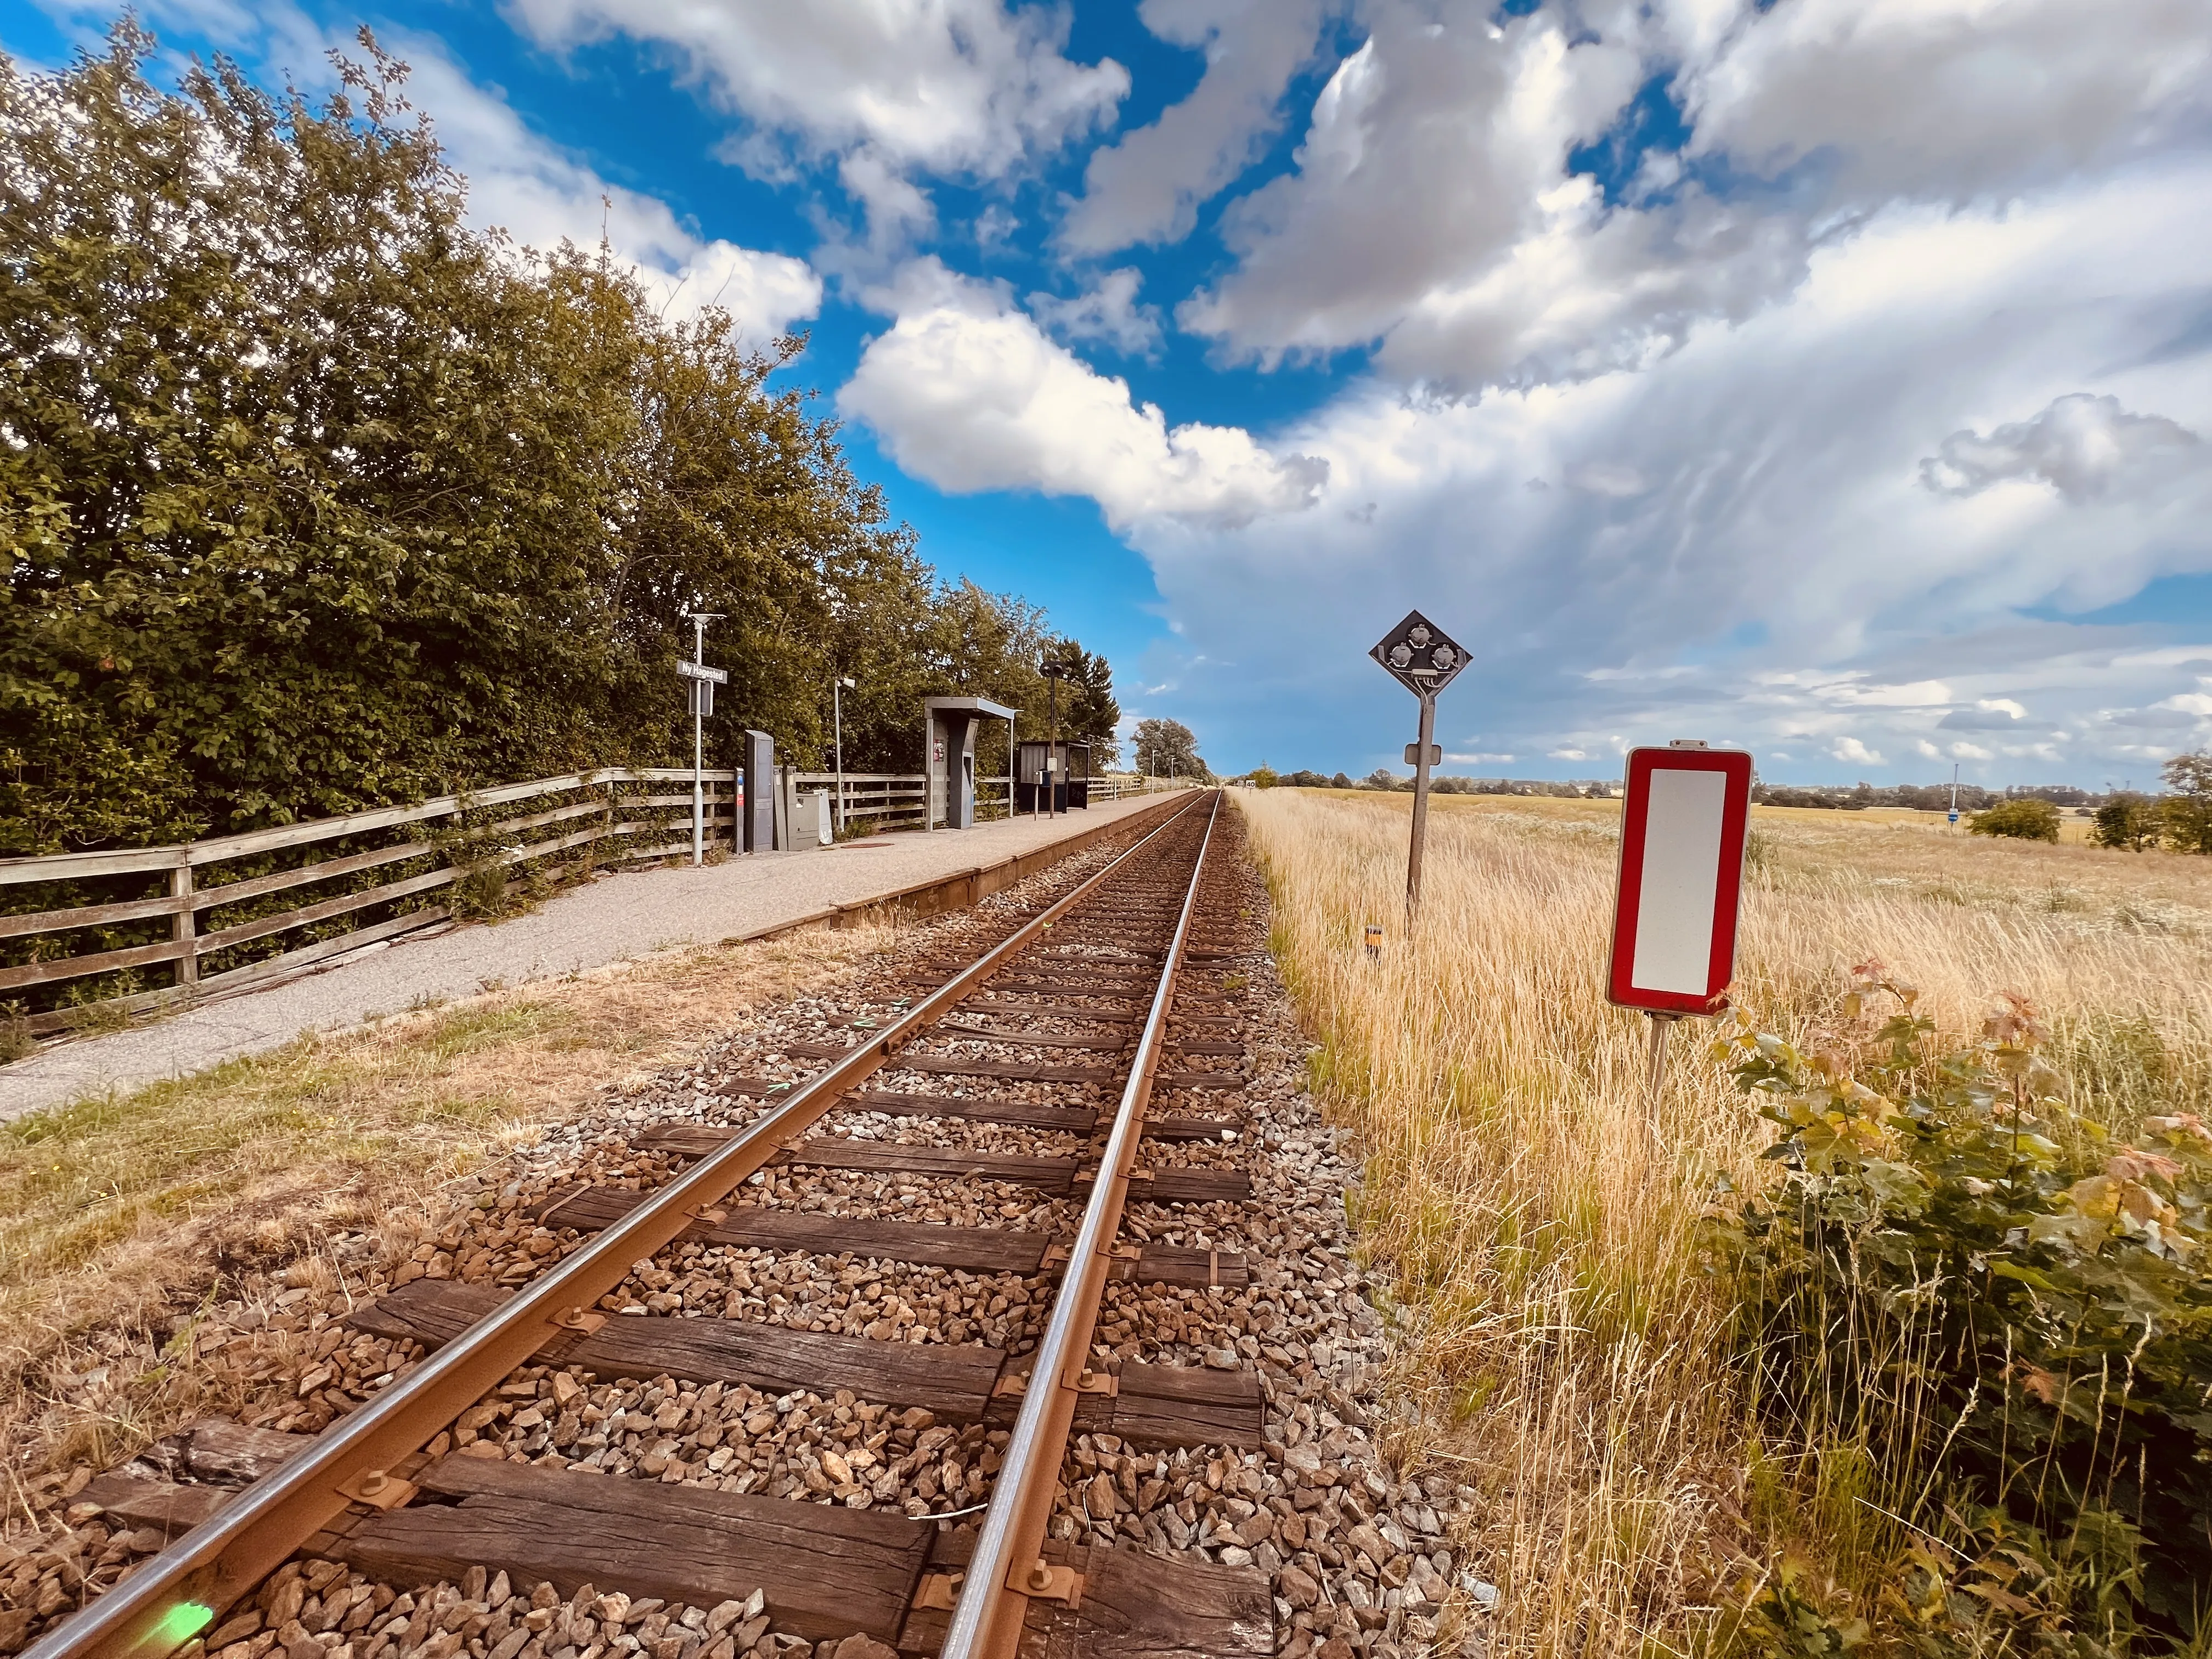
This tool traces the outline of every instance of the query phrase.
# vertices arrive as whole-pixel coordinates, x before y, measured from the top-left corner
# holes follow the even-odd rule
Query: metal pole
[[[1666,1145],[1660,1127],[1659,1110],[1664,1079],[1668,1035],[1671,1028],[1680,1016],[1663,1013],[1651,1013],[1648,1015],[1651,1026],[1646,1089],[1647,1120],[1654,1144],[1663,1151]]]
[[[842,836],[846,830],[846,792],[842,770],[842,677],[833,678],[833,737],[836,790],[836,822],[837,832]]]
[[[1056,675],[1048,674],[1048,810],[1055,814],[1060,811],[1059,794],[1057,709],[1056,696],[1058,679]]]
[[[1414,935],[1419,902],[1430,785],[1430,757],[1433,735],[1436,700],[1433,691],[1424,691],[1419,697],[1419,719],[1407,891],[1407,934],[1409,943]]]
[[[693,864],[696,868],[703,866],[703,693],[699,690],[704,680],[694,679],[691,684],[695,733],[695,755],[693,801]],[[695,629],[694,665],[703,668],[703,635],[706,620],[702,615],[693,616]]]

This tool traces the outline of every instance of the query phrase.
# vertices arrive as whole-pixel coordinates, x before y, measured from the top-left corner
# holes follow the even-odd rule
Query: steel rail
[[[1198,805],[1196,799],[1176,809],[1126,851],[932,993],[906,1015],[799,1089],[738,1136],[516,1293],[356,1411],[339,1419],[302,1450],[30,1648],[22,1659],[161,1659],[213,1625],[230,1606],[354,1502],[397,1462],[417,1450],[514,1369],[561,1334],[593,1327],[592,1305],[621,1282],[636,1261],[654,1255],[690,1227],[699,1210],[732,1191],[833,1107],[839,1099],[1139,856]]]
[[[1031,1596],[1060,1593],[1061,1585],[1041,1554],[1078,1401],[1091,1373],[1088,1358],[1151,1091],[1221,799],[1218,791],[1147,1019],[1045,1334],[1036,1350],[1023,1401],[952,1613],[939,1659],[1014,1659]]]

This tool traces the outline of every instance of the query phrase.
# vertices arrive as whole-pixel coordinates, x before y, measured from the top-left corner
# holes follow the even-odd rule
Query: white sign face
[[[1637,749],[1629,754],[1608,999],[1616,1004],[1655,1013],[1698,1014],[1720,1012],[1734,971],[1737,915],[1748,814],[1752,757],[1741,751],[1673,747]]]
[[[687,678],[718,684],[727,684],[727,671],[680,660],[676,666],[679,675]]]
[[[1631,978],[1636,988],[1704,996],[1707,984],[1727,781],[1720,772],[1656,771],[1650,784]]]

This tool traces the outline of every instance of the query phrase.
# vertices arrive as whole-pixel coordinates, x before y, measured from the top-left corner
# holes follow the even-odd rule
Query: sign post
[[[1407,872],[1407,929],[1409,940],[1414,930],[1419,902],[1431,767],[1442,762],[1441,748],[1433,742],[1436,696],[1465,665],[1468,653],[1416,611],[1411,612],[1370,652],[1370,656],[1419,700],[1418,741],[1406,749],[1406,761],[1415,767],[1414,795]]]
[[[727,672],[703,665],[703,635],[708,622],[723,619],[725,613],[684,613],[695,626],[695,659],[677,664],[678,672],[688,681],[695,731],[695,756],[693,802],[693,862],[695,868],[703,865],[704,793],[703,789],[703,718],[713,710],[713,685],[727,683]]]
[[[833,678],[833,734],[836,788],[836,831],[842,836],[847,829],[846,791],[842,757],[842,690],[855,688],[855,682],[852,678],[841,676]]]
[[[1728,1006],[1727,987],[1732,981],[1753,761],[1745,750],[1714,750],[1701,741],[1678,741],[1665,746],[1631,750],[1627,763],[1613,945],[1607,973],[1607,1000],[1644,1013],[1652,1022],[1646,1100],[1654,1140],[1660,1140],[1657,1112],[1669,1027],[1684,1017],[1717,1015]]]

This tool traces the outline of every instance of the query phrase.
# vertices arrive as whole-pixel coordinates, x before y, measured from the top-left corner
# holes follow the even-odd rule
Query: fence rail
[[[449,919],[471,908],[450,890],[461,883],[474,903],[504,892],[520,866],[543,878],[550,860],[565,860],[574,872],[688,854],[690,845],[689,768],[606,768],[172,846],[0,860],[0,907],[15,898],[26,907],[0,913],[0,1011],[38,1035],[259,984]],[[845,817],[881,827],[920,826],[925,782],[919,775],[844,774]],[[738,772],[708,769],[705,828],[709,846],[726,849],[737,836]],[[1165,789],[1165,781],[1112,777],[1091,781],[1094,802]],[[788,793],[838,790],[835,774],[784,771],[781,784]],[[993,817],[1005,816],[1008,779],[979,779]],[[563,797],[542,809],[501,817],[495,809]],[[166,971],[171,982],[142,989],[145,969]]]

